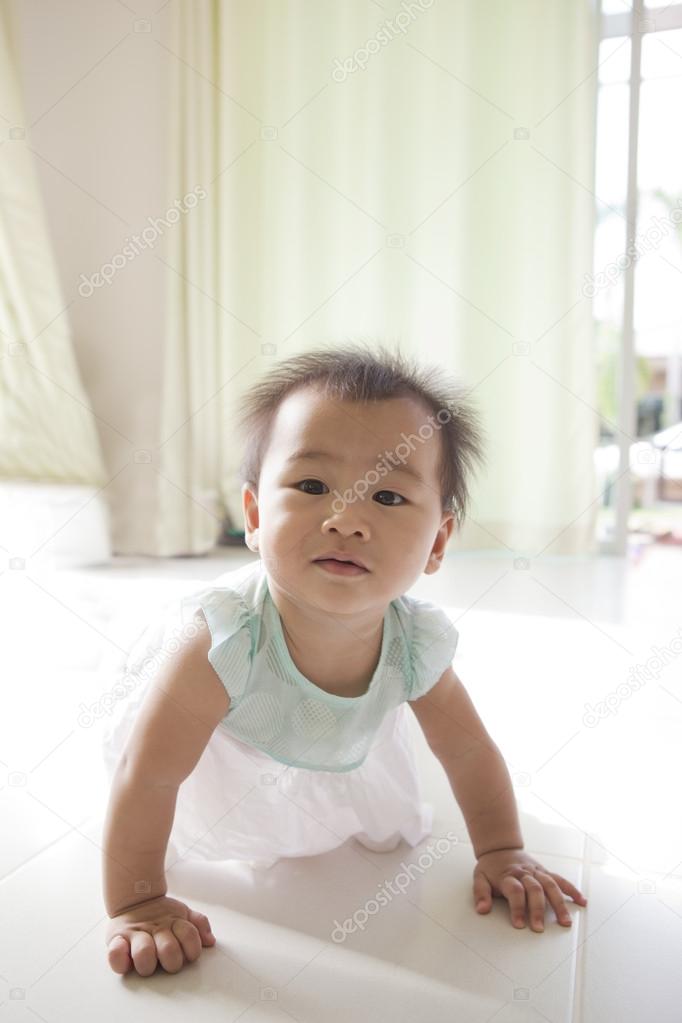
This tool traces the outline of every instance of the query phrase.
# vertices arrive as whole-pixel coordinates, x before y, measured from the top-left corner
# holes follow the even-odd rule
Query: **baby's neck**
[[[353,616],[334,615],[293,601],[275,586],[271,586],[270,591],[274,605],[280,616],[283,634],[291,657],[299,671],[308,679],[325,691],[348,697],[362,695],[367,689],[379,661],[382,646],[385,609]]]

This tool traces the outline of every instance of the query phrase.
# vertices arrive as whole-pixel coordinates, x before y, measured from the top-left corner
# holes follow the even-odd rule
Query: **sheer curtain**
[[[0,135],[0,544],[8,556],[25,558],[42,549],[71,513],[95,500],[78,526],[82,557],[109,558],[106,506],[95,490],[107,482],[95,423],[75,360],[67,315],[68,305],[60,289],[36,174],[26,143],[25,119],[18,81],[15,36],[7,9],[0,5],[0,89],[3,129]],[[78,545],[72,536],[74,558]],[[63,513],[70,502],[74,507]]]
[[[474,489],[471,518],[452,546],[554,554],[592,551],[597,499],[592,457],[598,431],[590,300],[580,290],[592,261],[597,15],[593,3],[566,4],[560,0],[441,4],[426,0],[381,6],[322,2],[301,7],[176,1],[170,167],[178,198],[201,185],[206,195],[173,233],[161,454],[160,553],[198,553],[212,547],[225,512],[241,528],[241,508],[236,472],[240,454],[233,439],[234,407],[240,393],[275,361],[317,345],[358,338],[394,345],[465,380],[484,413],[489,440],[487,465]]]

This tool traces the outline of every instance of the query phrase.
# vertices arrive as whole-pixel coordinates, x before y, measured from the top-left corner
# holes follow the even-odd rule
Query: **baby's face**
[[[315,388],[302,388],[285,399],[276,416],[261,471],[257,497],[246,483],[242,489],[247,544],[260,554],[269,577],[287,594],[326,610],[350,613],[385,606],[410,588],[421,573],[437,571],[455,516],[442,513],[439,477],[441,433],[437,418],[414,398],[397,398],[366,404],[325,399]],[[362,562],[366,570],[350,574],[331,563],[323,564],[315,561],[335,550]]]

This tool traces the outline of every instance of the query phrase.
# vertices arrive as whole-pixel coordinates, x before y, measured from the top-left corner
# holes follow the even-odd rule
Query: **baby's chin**
[[[283,595],[301,607],[308,606],[312,609],[316,608],[333,613],[341,613],[378,612],[386,609],[392,598],[391,594],[377,594],[375,573],[366,572],[361,575],[349,576],[335,576],[314,565],[310,565],[294,578],[290,574],[284,575],[276,573],[272,576],[266,572],[270,588],[276,587]]]

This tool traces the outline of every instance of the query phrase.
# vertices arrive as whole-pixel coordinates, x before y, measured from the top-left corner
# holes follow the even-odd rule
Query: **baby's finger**
[[[177,921],[173,920],[170,927],[155,930],[153,937],[159,962],[164,970],[169,973],[178,973],[184,964],[184,955],[182,947],[172,930],[173,926]]]
[[[483,873],[478,873],[474,875],[474,882],[473,887],[476,910],[480,913],[487,913],[491,909],[492,901],[490,884]]]
[[[198,930],[202,945],[214,945],[216,940],[211,930],[211,926],[207,916],[195,910],[189,909],[189,920]]]
[[[572,899],[579,904],[585,905],[587,904],[587,900],[583,894],[570,882],[560,875],[552,873],[550,876],[555,880],[561,890],[565,893],[571,896]]]
[[[548,900],[553,908],[559,923],[566,926],[572,926],[571,916],[566,907],[563,895],[558,885],[553,876],[548,873],[537,871],[536,876],[543,885]]]
[[[525,924],[526,890],[520,880],[511,876],[506,876],[499,884],[499,888],[503,895],[508,901],[510,906],[511,920],[513,926],[523,928]]]
[[[130,950],[132,959],[136,970],[140,976],[149,976],[155,972],[157,965],[157,951],[154,939],[147,931],[141,930],[133,930],[130,940]]]
[[[128,941],[122,934],[113,936],[108,945],[108,962],[113,971],[116,973],[124,975],[133,967]]]
[[[200,957],[202,947],[202,941],[199,933],[195,925],[186,920],[181,919],[177,919],[172,922],[172,930],[180,945],[186,961],[193,962]]]
[[[544,891],[541,883],[537,878],[527,874],[524,874],[521,879],[527,894],[529,922],[532,929],[536,931],[544,931],[545,901]]]

